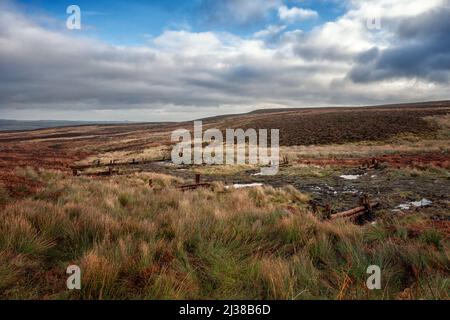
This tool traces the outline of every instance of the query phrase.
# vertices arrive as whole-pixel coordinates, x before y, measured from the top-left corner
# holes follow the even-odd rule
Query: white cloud
[[[215,51],[221,47],[221,42],[215,34],[211,32],[194,33],[186,31],[166,31],[152,41],[160,50],[167,52],[179,52],[180,48],[183,48],[183,54],[193,55],[194,56]]]
[[[113,120],[174,120],[198,118],[205,115],[242,112],[258,108],[369,104],[416,100],[434,100],[448,98],[448,84],[431,81],[416,74],[400,73],[397,78],[377,78],[373,81],[355,82],[348,76],[358,64],[362,54],[375,47],[382,53],[387,49],[396,47],[399,41],[398,30],[401,23],[422,20],[398,9],[398,2],[367,0],[373,8],[360,1],[351,1],[349,11],[337,20],[318,26],[311,31],[287,30],[282,26],[270,26],[248,38],[227,33],[207,32],[167,31],[154,38],[146,46],[122,47],[110,45],[98,40],[76,38],[69,34],[44,28],[20,13],[5,9],[0,11],[0,118],[19,114],[22,118],[36,116],[47,118],[58,117]],[[444,1],[397,0],[424,18],[429,9],[437,8]],[[374,8],[390,12],[382,21],[382,31],[374,32],[367,29],[364,20]],[[426,19],[424,23],[441,26],[443,22]],[[428,26],[430,40],[436,30]],[[277,39],[267,44],[267,39],[277,34]],[[442,68],[443,80],[450,72]],[[410,30],[403,26],[401,30]],[[389,10],[388,2],[393,10]]]
[[[280,34],[285,30],[286,30],[287,26],[283,25],[269,25],[268,27],[263,30],[254,33],[254,37],[257,38],[268,38],[276,36]]]
[[[445,0],[398,0],[394,1],[390,0],[348,0],[351,10],[348,14],[349,15],[355,18],[358,16],[363,19],[373,17],[374,14],[380,14],[384,18],[412,16],[416,16],[436,7],[440,6],[449,1]]]
[[[307,19],[318,18],[319,14],[315,11],[310,9],[305,9],[297,7],[295,7],[289,8],[283,5],[278,10],[278,14],[280,19],[285,22],[288,23],[294,23],[303,21]]]

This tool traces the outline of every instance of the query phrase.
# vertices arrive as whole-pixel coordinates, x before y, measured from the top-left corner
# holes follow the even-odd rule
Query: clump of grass
[[[27,254],[38,255],[45,254],[54,244],[52,240],[41,236],[28,220],[26,218],[19,216],[9,216],[2,220],[0,227],[0,250],[8,250],[20,254]]]
[[[86,270],[83,274],[83,288],[81,294],[82,297],[86,299],[112,299],[120,292],[116,282],[118,275],[118,269],[114,262],[98,254],[94,251],[90,251],[81,259],[81,270]]]
[[[16,261],[14,261],[14,255],[8,251],[4,250],[5,251],[0,251],[0,291],[4,290],[10,287],[19,279],[20,275],[19,271],[16,265]],[[15,260],[19,260],[21,256],[16,256]]]
[[[292,299],[294,292],[294,284],[289,280],[292,279],[291,268],[289,261],[283,259],[266,257],[268,258],[262,258],[260,262],[260,275],[262,283],[264,290],[264,298],[273,300],[274,299],[284,299],[282,300]]]
[[[11,201],[11,198],[9,193],[1,184],[0,186],[0,206],[3,205],[4,205]]]
[[[39,181],[40,179],[39,172],[33,168],[28,166],[24,168],[21,167],[17,168],[16,169],[16,173],[19,175],[17,176],[21,176],[33,181]]]
[[[133,199],[132,195],[131,195],[127,193],[123,193],[119,195],[118,200],[120,204],[122,207],[126,207],[133,203],[134,199]]]
[[[443,238],[442,234],[435,230],[426,230],[425,233],[424,231],[420,237],[420,240],[427,244],[432,245],[433,245],[437,248],[440,249],[443,247],[442,244]]]

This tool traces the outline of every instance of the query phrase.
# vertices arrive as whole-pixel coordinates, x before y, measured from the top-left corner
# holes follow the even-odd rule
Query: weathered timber
[[[187,185],[179,186],[178,188],[179,190],[186,191],[191,190],[195,190],[199,188],[210,188],[211,186],[211,184],[207,183],[200,183],[198,184]]]
[[[338,213],[331,215],[331,219],[346,218],[353,218],[363,214],[369,211],[373,208],[375,208],[381,204],[377,202],[372,202],[374,203],[370,203],[370,207],[366,206],[362,206],[346,211]]]

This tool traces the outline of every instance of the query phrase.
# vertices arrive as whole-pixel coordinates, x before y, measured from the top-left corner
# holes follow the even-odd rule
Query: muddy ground
[[[259,183],[276,187],[291,185],[303,193],[308,193],[311,197],[312,203],[321,208],[329,206],[333,212],[343,211],[358,206],[360,197],[366,194],[372,199],[381,202],[379,209],[389,213],[406,212],[412,210],[427,210],[431,212],[446,212],[450,214],[450,202],[448,196],[450,192],[450,178],[448,170],[436,168],[419,169],[384,167],[377,169],[370,169],[339,167],[283,166],[276,176],[264,176],[258,175],[259,169],[245,170],[236,173],[212,174],[202,175],[202,182],[222,182],[226,185],[254,184]],[[187,166],[176,166],[168,161],[142,165],[118,167],[120,173],[126,173],[132,171],[147,171],[163,173],[183,178],[189,183],[194,183],[195,172],[201,171],[201,167]],[[415,207],[409,203],[425,199],[432,203],[424,202],[422,207]],[[410,209],[406,209],[398,206],[409,204]],[[438,219],[449,219],[440,214]]]

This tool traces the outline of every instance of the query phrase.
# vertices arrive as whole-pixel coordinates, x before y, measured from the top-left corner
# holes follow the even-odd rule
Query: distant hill
[[[315,115],[319,116],[317,120],[324,116],[319,114],[331,112],[345,113],[350,111],[354,112],[373,111],[405,111],[408,109],[420,111],[421,110],[434,109],[441,110],[441,113],[447,113],[450,106],[450,100],[438,101],[382,105],[374,106],[331,107],[311,108],[292,108],[262,109],[256,110],[246,113],[218,115],[199,119],[206,123],[212,124],[216,123],[218,127],[237,125],[260,127],[261,123],[254,123],[258,118],[258,122],[267,122],[270,118],[273,121],[278,120],[275,126],[280,128],[285,127],[289,122],[292,126],[292,120],[300,116],[302,118]],[[55,120],[40,120],[36,121],[9,120],[0,119],[0,131],[24,131],[50,128],[69,127],[91,125],[131,125],[139,128],[143,125],[182,125],[191,123],[191,121],[173,122],[143,122],[121,121],[77,121]],[[300,121],[297,126],[301,124]]]
[[[363,141],[381,141],[399,134],[431,135],[437,130],[437,126],[424,118],[450,114],[450,101],[434,101],[432,102],[409,103],[373,106],[348,107],[306,108],[290,108],[257,110],[246,114],[211,117],[203,120],[209,125],[223,130],[228,128],[255,129],[280,129],[280,145],[286,146],[336,144]]]
[[[0,119],[0,131],[18,131],[33,130],[47,128],[53,128],[71,126],[76,126],[98,124],[127,124],[132,122],[106,122],[84,121],[45,120],[34,121],[32,120],[8,120]]]
[[[287,108],[265,109],[260,109],[249,112],[248,114],[256,114],[275,113],[286,112],[301,111],[305,111],[317,109],[326,110],[340,110],[360,108],[369,109],[400,108],[428,108],[432,107],[437,108],[446,108],[450,107],[450,100],[444,100],[440,101],[418,102],[407,103],[387,104],[383,105],[361,106],[348,106],[312,108]]]

